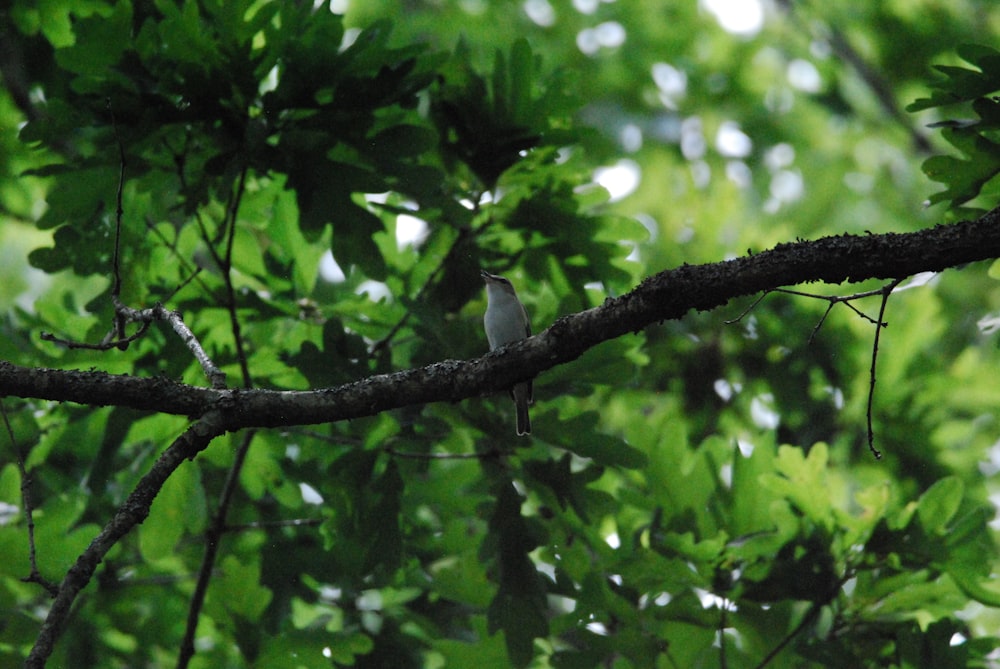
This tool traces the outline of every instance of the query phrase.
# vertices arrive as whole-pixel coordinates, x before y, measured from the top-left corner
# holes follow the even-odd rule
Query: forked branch
[[[812,331],[807,342],[811,344],[815,337],[836,304],[844,304],[862,318],[876,325],[873,341],[866,415],[867,421],[867,438],[869,450],[876,459],[881,459],[882,453],[874,446],[873,413],[874,392],[876,380],[876,364],[881,330],[889,325],[884,319],[888,297],[903,279],[896,279],[877,289],[860,292],[844,296],[832,296],[809,293],[797,290],[782,288],[776,288],[763,293],[734,319],[725,321],[726,325],[738,323],[771,293],[783,293],[813,299],[828,301],[828,307]],[[878,318],[873,319],[853,305],[852,301],[873,296],[882,296]]]
[[[192,331],[184,322],[179,312],[168,310],[159,304],[147,309],[136,309],[126,306],[121,300],[122,283],[120,254],[123,218],[123,193],[126,170],[126,160],[124,146],[120,137],[110,100],[107,100],[107,108],[110,115],[119,152],[120,167],[118,187],[116,193],[116,216],[112,260],[112,285],[111,296],[115,312],[112,329],[99,344],[91,344],[58,337],[46,332],[41,333],[41,339],[70,348],[97,350],[127,349],[129,344],[144,335],[153,321],[166,321],[191,352],[205,373],[212,387],[218,389],[226,388],[226,374],[214,364]],[[131,335],[126,334],[126,326],[131,323],[141,323],[140,328]]]

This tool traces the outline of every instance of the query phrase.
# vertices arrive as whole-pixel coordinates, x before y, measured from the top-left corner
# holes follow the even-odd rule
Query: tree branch
[[[709,310],[722,305],[734,298],[784,286],[814,281],[833,283],[871,279],[897,279],[924,271],[934,271],[1000,256],[1000,212],[999,208],[976,220],[911,233],[858,236],[847,235],[781,245],[767,252],[725,262],[695,266],[686,265],[648,278],[632,292],[589,310],[561,318],[538,335],[473,360],[440,362],[421,368],[373,376],[334,388],[309,391],[279,391],[200,388],[160,378],[147,379],[93,372],[31,369],[0,361],[0,397],[8,395],[73,402],[95,406],[115,405],[200,418],[165,451],[110,521],[79,558],[64,579],[25,666],[42,667],[66,625],[75,597],[88,582],[108,550],[146,516],[162,485],[185,459],[192,458],[217,436],[237,429],[331,422],[376,414],[389,409],[436,401],[455,401],[492,391],[498,391],[555,366],[576,359],[592,346],[663,320],[682,318],[690,309]]]
[[[53,598],[58,592],[57,586],[43,576],[38,569],[35,537],[34,508],[31,494],[32,476],[25,463],[26,454],[18,443],[8,417],[5,404],[0,400],[0,412],[10,443],[16,455],[16,462],[21,480],[20,486],[23,510],[26,520],[30,571],[27,577],[22,578],[22,582],[39,583]]]
[[[783,244],[762,253],[718,263],[682,266],[650,277],[632,291],[589,310],[559,318],[551,327],[535,336],[471,361],[447,360],[420,368],[373,376],[333,388],[308,391],[210,389],[180,384],[166,379],[117,376],[103,373],[24,368],[0,361],[0,394],[101,406],[112,405],[196,417],[210,410],[221,412],[228,430],[324,423],[375,415],[388,409],[439,401],[455,401],[500,391],[558,365],[572,361],[597,344],[666,320],[679,319],[691,310],[710,311],[736,298],[779,287],[818,281],[835,284],[873,279],[894,279],[1000,257],[1000,207],[977,220],[938,226],[918,232],[835,236],[812,241]]]
[[[210,526],[205,533],[205,551],[199,571],[194,592],[192,593],[184,635],[179,649],[176,667],[182,669],[187,668],[195,653],[195,636],[200,615],[211,579],[213,570],[223,536],[227,530],[227,515],[233,495],[238,485],[239,476],[256,431],[251,430],[244,433],[242,442],[231,465],[221,494],[218,508]]]
[[[55,643],[61,636],[71,612],[72,604],[78,594],[89,582],[100,562],[117,541],[147,517],[153,500],[169,477],[186,459],[190,459],[203,449],[217,436],[225,431],[222,422],[217,414],[209,414],[188,428],[160,457],[149,472],[145,475],[114,516],[76,561],[62,582],[25,665],[26,669],[41,669],[52,652]]]

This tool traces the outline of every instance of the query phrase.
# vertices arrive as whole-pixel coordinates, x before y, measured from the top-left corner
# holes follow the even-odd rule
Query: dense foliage
[[[127,345],[78,348],[107,339],[116,304],[177,310],[233,387],[307,390],[484,352],[482,267],[510,278],[529,309],[535,330],[628,290],[649,274],[681,264],[717,261],[804,236],[913,230],[995,206],[1000,52],[961,44],[996,40],[1000,13],[991,3],[870,3],[781,3],[742,36],[725,31],[711,12],[691,2],[347,3],[322,4],[236,0],[15,2],[0,11],[5,89],[0,97],[1,359],[28,367],[95,370],[208,385],[203,368],[169,326],[157,323]],[[992,581],[1000,559],[991,524],[999,456],[996,332],[1000,296],[995,269],[974,266],[907,281],[887,302],[871,408],[868,403],[879,283],[799,289],[670,322],[609,342],[535,379],[534,435],[518,440],[506,395],[416,406],[334,424],[241,432],[223,437],[168,478],[145,521],[107,554],[56,644],[50,666],[357,667],[975,667],[997,661],[1000,592]],[[5,397],[0,492],[0,666],[20,666],[37,639],[50,592],[190,420],[162,413]],[[931,121],[963,155],[931,156]],[[845,295],[872,290],[874,297],[837,305],[801,294]],[[871,457],[865,438],[869,411],[882,460]]]

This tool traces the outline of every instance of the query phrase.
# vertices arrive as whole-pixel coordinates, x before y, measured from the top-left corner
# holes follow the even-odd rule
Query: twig
[[[932,146],[928,138],[922,134],[912,125],[912,118],[907,116],[899,107],[893,87],[884,75],[884,68],[874,66],[867,61],[848,39],[846,34],[835,26],[830,20],[816,21],[812,18],[805,18],[802,11],[794,11],[803,3],[797,3],[792,0],[778,0],[777,5],[787,11],[799,25],[800,29],[805,32],[812,32],[815,37],[823,40],[830,46],[838,61],[846,63],[851,66],[862,82],[871,92],[884,112],[903,128],[910,138],[915,149],[923,154],[932,153]],[[816,30],[815,26],[823,23],[822,33]]]
[[[398,450],[391,446],[385,445],[381,450],[387,454],[395,457],[418,460],[453,460],[493,458],[502,454],[501,450],[496,448],[478,453],[422,453]],[[299,435],[337,445],[363,446],[361,439],[339,435],[333,436],[302,428],[281,429],[281,435]]]
[[[140,330],[129,337],[119,340],[105,341],[100,344],[87,344],[59,338],[45,331],[40,335],[43,340],[53,342],[68,348],[75,348],[97,350],[108,350],[121,341],[133,341],[142,335],[153,321],[164,321],[168,323],[198,361],[214,389],[222,389],[226,387],[226,374],[213,363],[190,328],[185,324],[179,312],[166,309],[162,304],[157,304],[153,307],[139,310],[125,306],[118,299],[114,298],[116,314],[120,315],[125,323],[134,322],[142,323]]]
[[[494,449],[480,453],[422,453],[403,451],[399,451],[391,447],[386,447],[382,450],[388,454],[397,457],[410,459],[427,460],[447,460],[480,459],[493,458],[498,457],[501,453],[499,449]]]
[[[250,429],[243,435],[243,440],[237,451],[221,493],[217,511],[205,538],[205,551],[199,572],[195,590],[191,598],[185,630],[176,665],[178,669],[185,669],[195,654],[194,638],[207,591],[214,569],[222,536],[226,531],[226,519],[239,479],[240,474],[256,431]],[[242,336],[237,310],[236,292],[232,279],[232,257],[239,210],[249,168],[244,164],[227,207],[227,242],[225,254],[220,265],[226,290],[226,308],[229,314],[232,333],[245,388],[251,389],[253,384]]]
[[[355,447],[359,447],[365,445],[361,438],[344,435],[339,435],[333,436],[302,427],[289,427],[281,430],[280,433],[282,436],[293,435],[298,435],[318,440],[333,445],[345,445]]]
[[[808,343],[812,343],[829,314],[836,304],[842,303],[857,314],[859,317],[872,323],[878,325],[880,321],[877,322],[869,316],[850,303],[854,300],[881,294],[882,289],[878,289],[861,292],[846,296],[827,296],[814,294],[788,289],[779,288],[774,291],[795,295],[828,301],[828,307],[826,311],[814,328],[809,338]]]
[[[232,256],[236,231],[238,214],[249,168],[245,165],[240,173],[235,193],[231,194],[230,202],[227,208],[228,228],[228,237],[225,255],[220,266],[223,276],[226,292],[226,308],[229,314],[232,333],[245,388],[252,388],[252,379],[249,368],[246,352],[241,333],[241,327],[237,313],[237,301],[235,287],[232,280]]]
[[[804,297],[828,301],[828,307],[814,328],[809,338],[809,343],[811,343],[833,308],[837,303],[843,303],[858,315],[876,326],[870,372],[870,382],[866,415],[868,448],[876,459],[881,459],[882,454],[874,445],[873,417],[872,417],[874,394],[876,379],[876,364],[881,330],[889,325],[883,320],[889,294],[905,279],[894,279],[892,282],[878,289],[861,292],[846,296],[830,296],[814,294],[790,289],[778,288],[767,291],[760,296],[736,318],[725,322],[727,324],[734,324],[740,321],[762,301],[770,292],[779,292]],[[873,319],[850,303],[854,300],[878,295],[882,297],[878,318]]]
[[[782,288],[774,288],[764,292],[736,318],[723,322],[728,326],[739,322],[762,302],[765,297],[772,293],[780,293],[821,300],[828,302],[828,307],[810,335],[808,342],[811,344],[819,330],[836,304],[843,303],[860,317],[874,324],[879,323],[850,303],[858,299],[879,295],[883,292],[882,288],[865,291],[843,296],[832,296],[809,293],[792,289]],[[898,280],[895,285],[899,284]]]
[[[291,527],[312,527],[321,525],[324,521],[322,518],[302,518],[298,519],[292,519],[272,521],[260,521],[250,522],[233,525],[227,525],[223,528],[223,532],[230,533],[252,530]]]
[[[106,107],[110,115],[114,135],[119,151],[120,170],[116,198],[116,220],[112,263],[113,281],[111,294],[113,300],[117,302],[120,297],[122,284],[120,268],[120,247],[123,213],[123,191],[126,168],[125,150],[118,129],[110,98],[106,98]],[[130,340],[125,337],[125,320],[122,314],[116,309],[115,317],[114,336],[117,340],[115,345],[121,350],[127,349]]]
[[[146,226],[150,233],[157,237],[164,248],[169,249],[183,273],[188,275],[166,295],[163,301],[169,302],[172,298],[191,282],[196,281],[206,294],[211,295],[212,291],[200,277],[202,267],[194,266],[177,251],[177,240],[170,241],[163,233],[151,220],[147,219]]]
[[[29,551],[30,574],[22,579],[23,582],[40,584],[53,598],[58,592],[58,585],[43,577],[37,567],[36,548],[34,533],[33,506],[30,491],[32,480],[25,466],[25,456],[17,442],[4,403],[0,400],[0,411],[11,445],[17,456],[17,465],[21,479],[20,491],[27,524]]]
[[[205,549],[195,589],[191,597],[185,631],[180,647],[177,663],[177,669],[186,669],[195,652],[194,639],[198,622],[214,567],[222,536],[227,531],[226,518],[231,501],[239,480],[239,475],[251,442],[256,432],[249,429],[244,435],[242,444],[237,451],[235,460],[228,473],[219,502],[219,506],[212,523],[205,535]]]
[[[55,343],[69,349],[80,349],[102,351],[110,350],[112,348],[121,348],[121,344],[127,344],[139,338],[144,335],[151,322],[145,322],[136,333],[127,337],[111,339],[116,334],[114,330],[110,331],[100,343],[96,344],[81,342],[60,338],[50,333],[44,331],[40,334],[40,338],[44,341]]]
[[[733,325],[738,323],[752,311],[773,291],[771,290],[764,291],[747,307],[736,318],[724,321],[724,325]]]
[[[421,298],[438,279],[443,269],[452,265],[454,255],[459,252],[471,231],[467,226],[456,226],[458,233],[447,252],[438,265],[430,274],[415,296],[415,301],[420,301]],[[373,357],[388,346],[409,319],[411,312],[408,310],[395,325],[391,328],[387,334],[373,344],[369,349],[369,355]],[[475,193],[471,200],[472,204],[472,217],[477,216],[481,209],[481,204],[485,191]],[[476,234],[480,234],[492,224],[492,218],[476,229]]]
[[[762,669],[768,665],[794,638],[816,619],[825,603],[816,601],[812,605],[798,625],[792,630],[756,665],[754,669]]]
[[[452,258],[465,240],[468,233],[467,228],[460,228],[458,234],[439,264],[430,274],[415,296],[415,301],[419,302],[423,296],[438,279],[443,269],[452,263]],[[369,347],[369,354],[373,357],[389,345],[392,340],[409,320],[411,312],[407,310],[397,323],[380,339]]]
[[[727,669],[728,666],[725,645],[725,630],[727,626],[727,620],[728,600],[723,599],[722,606],[720,607],[721,611],[718,631],[720,648],[719,652],[720,660],[720,669]]]
[[[828,23],[829,41],[839,60],[850,64],[873,93],[884,111],[892,118],[907,132],[915,149],[924,154],[932,153],[933,148],[928,138],[919,132],[911,123],[912,117],[907,115],[900,109],[892,86],[884,75],[884,68],[874,66],[865,60],[843,32],[835,26]]]
[[[124,146],[120,136],[110,99],[106,99],[106,107],[110,115],[115,138],[119,150],[120,170],[116,198],[116,221],[113,251],[111,296],[115,312],[113,328],[100,344],[89,344],[56,337],[50,333],[42,332],[41,339],[73,349],[108,350],[112,348],[127,349],[129,344],[144,335],[153,320],[167,321],[193,354],[208,378],[213,388],[221,389],[226,387],[226,374],[214,364],[178,312],[165,309],[161,304],[142,310],[127,307],[120,299],[122,285],[120,253],[123,210],[123,192],[126,169],[126,160]],[[138,331],[131,335],[126,335],[126,325],[134,322],[142,323]],[[245,370],[245,355],[241,357]]]
[[[867,437],[869,449],[876,459],[881,459],[882,454],[874,445],[873,416],[872,418],[874,394],[876,381],[876,366],[881,330],[889,325],[884,321],[884,315],[888,299],[893,290],[901,283],[903,279],[897,279],[888,285],[882,288],[882,297],[873,345],[870,373],[870,381],[867,405]]]

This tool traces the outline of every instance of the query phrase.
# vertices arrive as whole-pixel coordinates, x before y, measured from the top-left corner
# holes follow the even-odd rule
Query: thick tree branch
[[[542,333],[475,360],[440,362],[421,368],[374,376],[333,388],[308,391],[226,390],[188,386],[164,379],[148,379],[99,373],[24,368],[0,361],[0,394],[101,406],[112,405],[197,417],[212,409],[219,412],[227,430],[323,423],[374,415],[389,409],[438,401],[456,401],[504,389],[555,366],[572,361],[597,344],[666,320],[681,318],[692,309],[703,311],[717,308],[732,299],[770,289],[810,282],[842,283],[874,279],[894,279],[1000,257],[1000,208],[978,219],[909,233],[833,236],[814,241],[783,244],[768,251],[720,263],[684,266],[652,276],[631,292],[592,309],[560,318]]]

